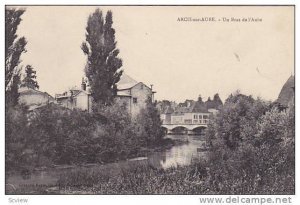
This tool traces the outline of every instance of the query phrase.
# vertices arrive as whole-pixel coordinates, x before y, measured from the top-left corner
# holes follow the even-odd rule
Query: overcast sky
[[[105,13],[109,8],[113,13],[114,27],[116,31],[117,46],[120,50],[120,56],[123,60],[123,70],[137,81],[141,81],[148,85],[153,84],[158,100],[165,99],[179,101],[187,99],[196,99],[200,93],[204,99],[218,92],[223,100],[231,93],[238,89],[243,93],[261,97],[267,100],[276,100],[282,86],[294,70],[294,52],[293,7],[172,7],[100,7]],[[45,91],[51,94],[60,93],[76,85],[80,87],[81,79],[84,75],[84,69],[86,58],[80,48],[81,43],[85,40],[85,29],[88,16],[97,8],[92,6],[86,7],[51,7],[36,7],[27,7],[18,30],[19,36],[25,36],[28,42],[27,51],[22,57],[23,65],[31,64],[36,70],[41,91]],[[215,17],[217,22],[179,22],[178,17],[190,17],[194,18]],[[261,18],[263,22],[223,22],[223,17],[246,18],[250,17]]]

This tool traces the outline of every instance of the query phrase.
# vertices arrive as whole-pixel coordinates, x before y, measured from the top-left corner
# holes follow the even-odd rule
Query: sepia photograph
[[[5,5],[5,119],[5,195],[295,195],[295,5],[287,5],[112,5]]]

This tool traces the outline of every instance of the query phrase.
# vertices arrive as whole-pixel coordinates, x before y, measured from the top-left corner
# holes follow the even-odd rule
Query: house
[[[179,103],[177,107],[174,109],[170,108],[172,107],[168,107],[163,111],[162,111],[160,116],[162,121],[163,121],[163,124],[174,124],[172,125],[187,124],[191,125],[194,124],[208,124],[210,116],[215,115],[217,115],[223,104],[218,94],[215,94],[214,98],[212,101],[209,96],[208,101],[204,102],[203,103],[201,96],[199,96],[197,101],[191,100],[187,100],[183,103]]]
[[[149,97],[152,101],[154,101],[154,97],[155,91],[152,90],[152,86],[148,87],[145,83],[139,82],[133,79],[129,76],[123,73],[120,80],[117,84],[117,89],[118,89],[117,93],[116,102],[120,104],[125,104],[127,108],[129,113],[133,116],[135,116],[139,113],[142,108],[145,108],[146,104],[146,101]]]
[[[67,92],[62,93],[64,94],[56,94],[55,97],[57,104],[70,109],[78,109],[85,110],[89,112],[93,111],[92,110],[91,106],[92,104],[92,99],[91,94],[88,87],[87,87],[85,82],[83,81],[82,80],[81,88],[77,88],[77,87],[72,88]]]
[[[54,103],[55,101],[55,99],[50,95],[46,92],[44,92],[30,88],[25,87],[21,87],[19,90],[19,102],[20,104],[24,104],[27,106],[29,110],[33,110],[39,107],[46,105],[50,103]]]
[[[195,102],[194,101],[190,107],[183,107],[176,110],[175,111],[173,115],[171,115],[171,124],[208,124],[209,120],[210,113],[208,111],[204,103],[202,103],[198,101]]]
[[[162,112],[160,116],[163,123],[164,124],[171,124],[171,115],[174,111],[171,106],[169,106],[163,111]]]
[[[117,95],[115,101],[121,105],[125,105],[128,111],[132,116],[136,116],[143,107],[144,109],[146,105],[146,101],[149,97],[153,102],[154,96],[154,92],[151,87],[149,87],[143,83],[137,81],[133,79],[129,76],[123,73],[120,80],[117,84],[117,90],[118,88]],[[89,87],[83,80],[80,89],[75,87],[66,92],[62,94],[58,94],[55,96],[57,103],[61,105],[70,109],[76,109],[86,110],[90,112],[92,111],[92,104],[93,102]]]
[[[197,101],[192,103],[190,107],[182,107],[178,106],[174,111],[170,108],[166,109],[166,111],[160,115],[164,125],[165,124],[181,125],[184,124],[208,124],[211,113],[209,112],[204,103],[202,103]]]

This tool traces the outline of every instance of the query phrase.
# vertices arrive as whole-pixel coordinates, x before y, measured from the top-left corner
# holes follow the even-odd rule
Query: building
[[[163,122],[163,124],[174,124],[172,125],[179,124],[208,124],[210,116],[211,115],[216,115],[219,111],[221,108],[223,104],[217,93],[212,101],[209,96],[208,100],[204,103],[200,95],[197,101],[191,100],[187,100],[186,99],[184,103],[179,103],[174,109],[170,106],[169,106],[164,110],[161,111],[161,119]]]
[[[171,124],[208,124],[209,120],[210,114],[204,104],[199,102],[195,102],[189,107],[178,107],[171,115]]]
[[[154,96],[154,92],[151,87],[149,87],[143,83],[135,80],[123,73],[120,80],[117,84],[117,90],[118,88],[116,99],[116,103],[121,105],[125,105],[128,111],[132,116],[136,116],[143,107],[144,109],[146,105],[146,101],[149,97],[153,102]],[[62,94],[58,94],[55,96],[57,103],[61,105],[70,109],[77,109],[86,110],[90,112],[92,111],[92,104],[93,102],[89,87],[83,80],[80,89],[76,88],[70,89],[69,91]]]
[[[203,102],[200,95],[197,101],[190,100],[186,100],[185,102],[180,104],[174,109],[170,106],[161,112],[162,127],[165,128],[166,133],[171,134],[203,134],[208,125],[210,120],[212,116],[217,114],[221,108],[222,104],[222,101],[219,102],[217,93],[214,100],[210,100],[210,97],[207,102]]]
[[[74,87],[67,92],[65,92],[62,94],[56,94],[55,97],[57,104],[70,109],[78,109],[85,110],[89,112],[93,111],[92,110],[91,106],[92,104],[92,99],[91,94],[84,81],[82,81],[81,88]]]
[[[30,88],[25,87],[21,87],[19,90],[19,102],[20,104],[24,104],[29,107],[28,108],[29,110],[33,110],[39,107],[44,106],[50,103],[54,103],[55,101],[55,99],[50,95],[46,92],[44,92]]]
[[[135,116],[139,113],[142,108],[145,108],[146,104],[146,101],[149,97],[153,102],[154,100],[154,93],[156,93],[152,90],[152,86],[150,87],[141,82],[139,82],[133,79],[129,76],[123,73],[120,80],[117,84],[118,91],[117,93],[116,102],[120,104],[125,104],[128,110],[128,112]]]
[[[168,106],[163,112],[162,110],[161,116],[160,114],[161,119],[164,124],[171,124],[171,117],[173,112],[174,114],[174,108],[173,110],[171,106]]]

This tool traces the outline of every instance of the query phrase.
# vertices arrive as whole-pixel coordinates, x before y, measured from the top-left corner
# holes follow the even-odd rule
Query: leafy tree
[[[218,108],[223,105],[223,103],[221,99],[220,98],[218,93],[217,92],[214,96],[213,101],[215,108]]]
[[[161,126],[163,124],[162,123],[158,109],[156,107],[155,103],[153,103],[150,97],[146,100],[146,105],[145,109],[142,109],[136,120],[139,122],[141,132],[141,136],[145,138],[147,144],[151,144],[158,141],[162,139],[164,135],[164,132]]]
[[[220,112],[213,120],[211,120],[206,133],[207,141],[212,146],[212,150],[209,155],[209,165],[208,182],[210,189],[215,193],[234,194],[279,194],[294,193],[295,189],[295,123],[294,109],[292,105],[288,112],[279,112],[276,108],[272,108],[271,103],[258,99],[254,99],[250,96],[243,95],[239,93],[235,93],[227,98],[225,103]]]
[[[253,140],[255,133],[255,127],[257,122],[260,118],[269,108],[268,103],[265,103],[259,99],[255,100],[250,96],[243,95],[238,92],[233,95],[231,95],[226,99],[225,103],[220,112],[212,122],[214,125],[215,133],[215,137],[223,139],[227,147],[231,149],[235,149],[239,147],[244,141]]]
[[[27,167],[31,165],[31,161],[30,154],[27,149],[30,143],[30,139],[26,138],[28,131],[27,125],[28,123],[27,112],[27,108],[21,105],[14,106],[16,107],[8,106],[5,110],[5,158],[6,170],[12,170],[16,171],[27,166]]]
[[[117,93],[117,87],[116,83],[119,81],[122,74],[122,70],[118,70],[122,67],[122,60],[118,57],[119,51],[116,47],[115,35],[115,31],[112,27],[113,22],[112,17],[112,12],[108,11],[106,15],[105,22],[101,10],[97,9],[94,13],[89,16],[86,29],[86,42],[83,43],[81,47],[85,55],[87,55],[87,64],[85,69],[85,73],[91,87],[91,93],[94,101],[103,105],[111,105]]]
[[[36,77],[36,72],[32,67],[31,65],[27,65],[25,69],[25,73],[26,73],[25,77],[22,82],[21,87],[27,87],[33,89],[39,89],[39,86],[36,80],[35,81]]]
[[[201,95],[198,96],[198,101],[200,104],[204,104],[203,100],[202,99]]]
[[[21,21],[21,15],[26,11],[22,9],[6,8],[5,13],[5,84],[6,104],[10,104],[14,107],[18,101],[18,87],[20,83],[20,68],[18,67],[20,63],[20,57],[23,52],[26,52],[25,47],[27,43],[24,37],[18,38],[17,34],[16,34],[18,26]]]

